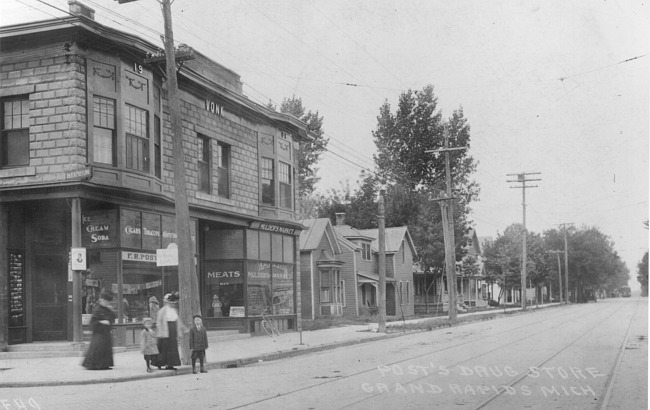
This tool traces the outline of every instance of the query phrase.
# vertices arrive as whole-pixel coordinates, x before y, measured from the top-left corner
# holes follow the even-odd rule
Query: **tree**
[[[637,281],[641,284],[642,296],[648,296],[648,274],[649,270],[648,265],[648,252],[646,252],[643,257],[641,261],[637,264]]]
[[[614,249],[614,242],[597,228],[584,226],[579,229],[569,228],[567,232],[569,271],[569,290],[574,296],[574,300],[584,301],[587,292],[600,289],[610,293],[619,287],[627,285],[629,278],[629,271]],[[564,250],[564,232],[556,230],[551,230],[544,233],[547,250],[555,249]]]
[[[324,118],[319,115],[318,111],[314,112],[310,111],[306,112],[301,99],[294,96],[283,100],[280,106],[280,113],[290,114],[303,121],[307,124],[309,129],[315,137],[313,141],[301,143],[301,148],[299,152],[299,178],[298,182],[299,186],[299,200],[300,208],[303,209],[303,203],[307,197],[313,193],[316,184],[320,179],[317,174],[318,170],[316,167],[322,153],[326,151],[329,139],[324,137],[324,132],[322,128]],[[269,107],[274,108],[270,102]]]
[[[437,106],[437,100],[432,85],[427,85],[420,91],[407,90],[400,95],[396,111],[392,113],[390,104],[386,101],[380,108],[377,126],[372,135],[378,152],[374,157],[379,181],[386,185],[388,202],[386,216],[387,226],[408,225],[421,258],[420,264],[424,270],[444,266],[444,252],[438,252],[443,248],[440,209],[431,199],[446,189],[444,154],[432,154],[425,151],[445,147],[444,128],[448,130],[450,147],[469,147],[470,129],[461,109],[454,111],[446,122]],[[454,204],[454,231],[456,239],[457,261],[463,258],[469,224],[468,217],[471,202],[478,194],[478,184],[470,179],[476,168],[476,163],[466,150],[450,152],[450,165],[455,196],[461,199]]]
[[[506,228],[503,234],[497,234],[497,238],[493,242],[486,245],[483,250],[484,264],[486,272],[486,280],[492,284],[497,283],[500,287],[502,292],[509,288],[519,288],[521,285],[521,263],[522,251],[523,225],[519,224],[513,224]]]

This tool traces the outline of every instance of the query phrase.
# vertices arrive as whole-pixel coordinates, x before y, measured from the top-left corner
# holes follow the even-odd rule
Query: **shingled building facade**
[[[0,305],[0,351],[10,344],[72,339],[73,305],[70,253],[73,235],[81,235],[81,245],[86,251],[87,267],[82,276],[81,302],[83,320],[91,314],[100,289],[111,289],[117,296],[114,307],[118,315],[115,338],[118,344],[133,344],[141,318],[155,314],[156,302],[161,306],[163,294],[179,289],[176,266],[158,266],[156,253],[176,242],[174,208],[174,189],[172,139],[163,62],[154,62],[160,48],[137,37],[96,23],[93,10],[71,0],[73,16],[0,28],[0,119]],[[303,227],[295,220],[299,145],[311,138],[306,124],[291,116],[279,114],[245,98],[239,75],[195,51],[194,58],[178,67],[184,156],[194,252],[200,291],[199,298],[207,327],[257,332],[262,311],[268,307],[286,330],[296,328],[299,317],[298,235]]]

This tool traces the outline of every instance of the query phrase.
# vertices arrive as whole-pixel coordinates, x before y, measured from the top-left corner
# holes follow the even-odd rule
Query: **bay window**
[[[148,112],[139,108],[125,104],[124,123],[126,139],[126,166],[127,168],[143,172],[149,172],[150,166],[148,119]]]
[[[93,158],[94,162],[115,166],[115,100],[98,96],[93,96]]]
[[[262,192],[262,203],[271,205],[275,205],[274,190],[274,186],[275,182],[274,177],[274,166],[273,159],[267,158],[261,158],[261,170]]]
[[[279,168],[279,188],[280,192],[279,201],[281,207],[289,209],[293,209],[292,202],[292,184],[291,165],[281,162],[280,161]]]

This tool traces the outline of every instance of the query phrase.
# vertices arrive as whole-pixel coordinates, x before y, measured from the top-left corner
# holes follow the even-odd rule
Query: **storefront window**
[[[273,314],[294,314],[294,302],[293,265],[281,264],[273,264],[272,269],[273,309]]]
[[[241,311],[244,307],[243,276],[243,262],[239,261],[235,262],[231,261],[217,261],[213,262],[206,262],[205,267],[206,271],[205,276],[205,281],[206,291],[210,301],[210,306],[208,312],[208,317],[220,317],[239,316]]]
[[[271,266],[269,263],[255,262],[248,262],[248,285],[247,289],[248,303],[248,316],[261,316],[265,309],[269,307],[269,314],[272,303],[271,282]]]
[[[155,318],[158,308],[162,307],[164,294],[179,290],[178,283],[177,267],[157,267],[155,263],[137,262],[124,262],[123,264],[122,307],[124,322],[137,322],[141,321],[143,317],[150,317]]]

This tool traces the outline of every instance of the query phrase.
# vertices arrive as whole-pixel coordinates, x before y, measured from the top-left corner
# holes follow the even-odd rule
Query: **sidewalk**
[[[210,370],[228,367],[238,367],[262,361],[274,360],[329,349],[404,335],[404,332],[400,332],[381,334],[376,332],[377,322],[366,325],[355,325],[312,331],[285,333],[275,338],[264,335],[212,343],[206,354],[208,362],[206,369]],[[84,357],[72,357],[13,359],[0,360],[0,388],[91,384],[95,383],[118,382],[169,376],[191,373],[191,366],[179,366],[176,371],[154,369],[153,373],[146,373],[146,366],[143,358],[137,349],[114,354],[114,367],[110,370],[87,370],[80,365]],[[483,315],[502,316],[504,311],[500,310],[460,314],[458,319],[470,316],[478,319]],[[406,324],[429,320],[438,320],[443,321],[448,317],[406,320]],[[403,321],[387,322],[387,327],[402,325]],[[519,308],[512,308],[507,311],[519,310]]]

